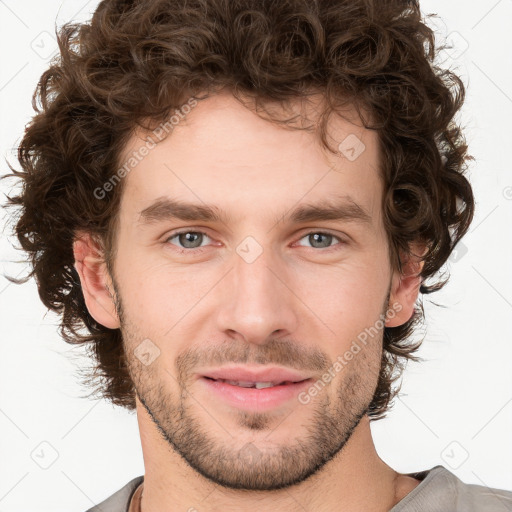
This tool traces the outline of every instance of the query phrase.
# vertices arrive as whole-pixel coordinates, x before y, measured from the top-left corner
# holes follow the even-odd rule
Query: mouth
[[[306,391],[313,382],[312,377],[298,380],[235,380],[202,376],[198,381],[206,393],[208,401],[213,402],[220,401],[223,405],[240,410],[255,412],[268,412],[298,402],[299,394]]]
[[[311,379],[305,379],[298,381],[279,381],[275,382],[269,381],[262,381],[258,382],[250,381],[239,381],[223,379],[215,379],[208,376],[203,377],[212,381],[224,383],[234,386],[245,388],[265,389],[270,388],[281,386],[285,386],[293,384],[297,384]]]

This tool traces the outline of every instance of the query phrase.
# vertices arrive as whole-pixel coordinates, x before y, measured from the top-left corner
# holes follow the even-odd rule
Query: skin
[[[306,372],[319,380],[332,363],[349,349],[360,333],[372,326],[395,305],[385,324],[392,328],[410,319],[419,290],[421,263],[416,258],[404,259],[403,275],[391,267],[381,211],[383,185],[379,176],[378,134],[340,117],[331,118],[328,135],[338,143],[354,133],[366,147],[355,161],[327,152],[312,132],[285,129],[260,118],[224,91],[200,102],[125,178],[113,276],[108,273],[102,252],[87,233],[80,233],[74,244],[75,262],[89,312],[101,325],[122,331],[130,373],[137,391],[136,404],[145,468],[142,510],[255,511],[337,510],[387,512],[420,482],[395,471],[377,456],[366,412],[375,390],[382,351],[382,329],[362,349],[307,405],[294,400],[265,413],[238,410],[207,391],[196,378],[200,370],[232,363],[278,365]],[[140,211],[164,196],[186,201],[216,205],[229,215],[227,222],[199,222],[168,219],[146,225],[140,224]],[[314,204],[325,199],[333,199],[347,193],[372,216],[369,225],[347,220],[325,220],[302,224],[287,223],[286,214],[299,204]],[[260,245],[262,253],[250,264],[235,250],[248,235]],[[143,365],[133,352],[145,338],[161,351],[151,364]],[[206,233],[194,244],[172,234],[178,229]],[[120,162],[144,144],[139,132],[128,143]],[[335,235],[321,244],[307,235],[312,232]],[[313,102],[302,110],[314,120],[317,105]],[[200,245],[204,252],[192,252]]]

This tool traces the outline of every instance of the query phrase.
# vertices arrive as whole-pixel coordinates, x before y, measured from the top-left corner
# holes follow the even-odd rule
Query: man
[[[473,219],[474,197],[463,172],[467,158],[463,136],[453,120],[464,99],[462,82],[453,74],[433,68],[433,35],[423,23],[417,2],[190,0],[103,1],[89,24],[63,27],[60,37],[61,58],[42,76],[39,88],[42,107],[27,130],[19,151],[24,190],[10,201],[23,209],[16,227],[21,246],[30,253],[43,303],[63,314],[63,332],[68,342],[92,344],[97,358],[98,387],[110,401],[137,412],[146,472],[90,511],[224,510],[263,511],[512,511],[512,493],[465,484],[441,465],[411,474],[399,474],[380,459],[371,440],[370,421],[383,417],[391,402],[402,359],[412,359],[417,346],[407,342],[422,314],[415,306],[419,293],[435,292],[443,283],[424,284],[442,267]]]

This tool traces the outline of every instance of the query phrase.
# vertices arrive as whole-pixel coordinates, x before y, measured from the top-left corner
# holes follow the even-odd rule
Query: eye
[[[201,253],[205,247],[201,244],[207,239],[212,240],[205,232],[188,230],[183,230],[171,234],[164,242],[173,244],[179,253]],[[315,231],[311,231],[303,236],[300,240],[306,239],[310,243],[309,247],[316,249],[322,249],[326,252],[334,247],[332,244],[336,239],[341,245],[346,243],[339,237],[327,232]],[[175,238],[177,243],[171,241]]]
[[[335,240],[339,241],[341,244],[345,243],[341,238],[329,233],[325,232],[316,231],[312,231],[303,236],[300,240],[307,239],[310,244],[310,247],[317,249],[328,249],[331,247],[334,247],[330,244]]]
[[[206,233],[198,231],[192,231],[183,231],[177,232],[168,237],[165,241],[166,243],[170,243],[173,245],[177,245],[170,241],[176,238],[179,244],[178,247],[179,252],[187,252],[187,250],[197,250],[194,252],[201,252],[201,243],[205,237],[209,239],[210,238]]]

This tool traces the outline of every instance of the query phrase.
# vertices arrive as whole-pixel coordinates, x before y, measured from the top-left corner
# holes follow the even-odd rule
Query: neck
[[[144,409],[138,405],[137,411],[145,466],[144,487],[142,502],[142,512],[154,512],[158,510],[176,511],[180,510],[208,512],[224,511],[264,512],[268,511],[295,512],[299,504],[306,510],[325,512],[336,510],[351,512],[363,510],[367,512],[387,512],[418,484],[417,480],[400,475],[381,460],[375,450],[368,417],[364,416],[343,449],[314,475],[299,484],[287,488],[270,491],[251,491],[227,489],[213,483],[188,466],[184,459],[174,451],[158,432]]]

